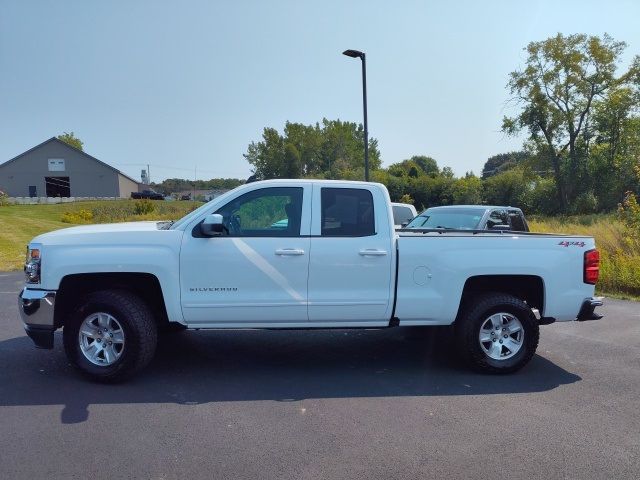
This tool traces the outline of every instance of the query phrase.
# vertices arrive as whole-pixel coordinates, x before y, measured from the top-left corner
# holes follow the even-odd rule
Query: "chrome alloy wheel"
[[[87,360],[96,365],[101,366],[107,366],[111,365],[119,359],[123,352],[125,340],[124,332],[121,325],[112,315],[102,312],[96,312],[85,318],[80,327],[78,337],[80,349]]]
[[[486,355],[491,358],[497,360],[504,360],[513,357],[522,348],[524,337],[524,330],[520,321],[513,314],[501,312],[492,315],[485,320],[480,329],[479,336],[479,340],[481,347]]]

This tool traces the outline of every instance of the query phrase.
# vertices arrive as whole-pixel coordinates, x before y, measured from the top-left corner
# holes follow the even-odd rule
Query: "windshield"
[[[435,208],[428,209],[422,213],[408,224],[406,228],[423,228],[428,229],[432,228],[457,229],[477,229],[484,213],[484,210],[476,209],[452,208],[440,209]]]

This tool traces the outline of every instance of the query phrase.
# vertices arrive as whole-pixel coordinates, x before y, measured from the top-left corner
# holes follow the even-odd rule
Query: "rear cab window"
[[[524,232],[529,231],[525,224],[524,220],[523,215],[520,211],[514,210],[509,210],[508,214],[511,224],[511,229],[514,231],[520,231]]]
[[[505,210],[501,209],[496,209],[491,211],[487,220],[486,229],[491,229],[498,225],[504,225],[509,226],[509,219],[507,214]]]

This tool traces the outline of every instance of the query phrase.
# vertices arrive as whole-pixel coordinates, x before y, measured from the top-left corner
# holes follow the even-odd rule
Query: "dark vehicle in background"
[[[150,190],[144,190],[140,192],[131,192],[131,199],[141,199],[160,200],[164,200],[164,195],[153,190],[149,189]]]
[[[529,228],[523,213],[519,208],[504,206],[462,205],[430,207],[416,217],[404,229],[444,229],[467,230],[497,230],[529,232]]]

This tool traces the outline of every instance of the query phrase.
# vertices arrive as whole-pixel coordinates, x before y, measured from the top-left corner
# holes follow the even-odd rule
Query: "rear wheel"
[[[64,326],[63,338],[66,355],[71,363],[92,379],[105,382],[115,382],[127,378],[147,365],[153,357],[157,341],[157,328],[149,308],[140,298],[128,292],[115,290],[109,290],[90,293],[77,307]]]
[[[456,322],[456,336],[459,352],[471,367],[482,372],[495,373],[509,373],[517,371],[529,362],[535,353],[539,339],[539,325],[530,307],[524,302],[516,297],[506,294],[495,293],[477,296],[469,302]]]

